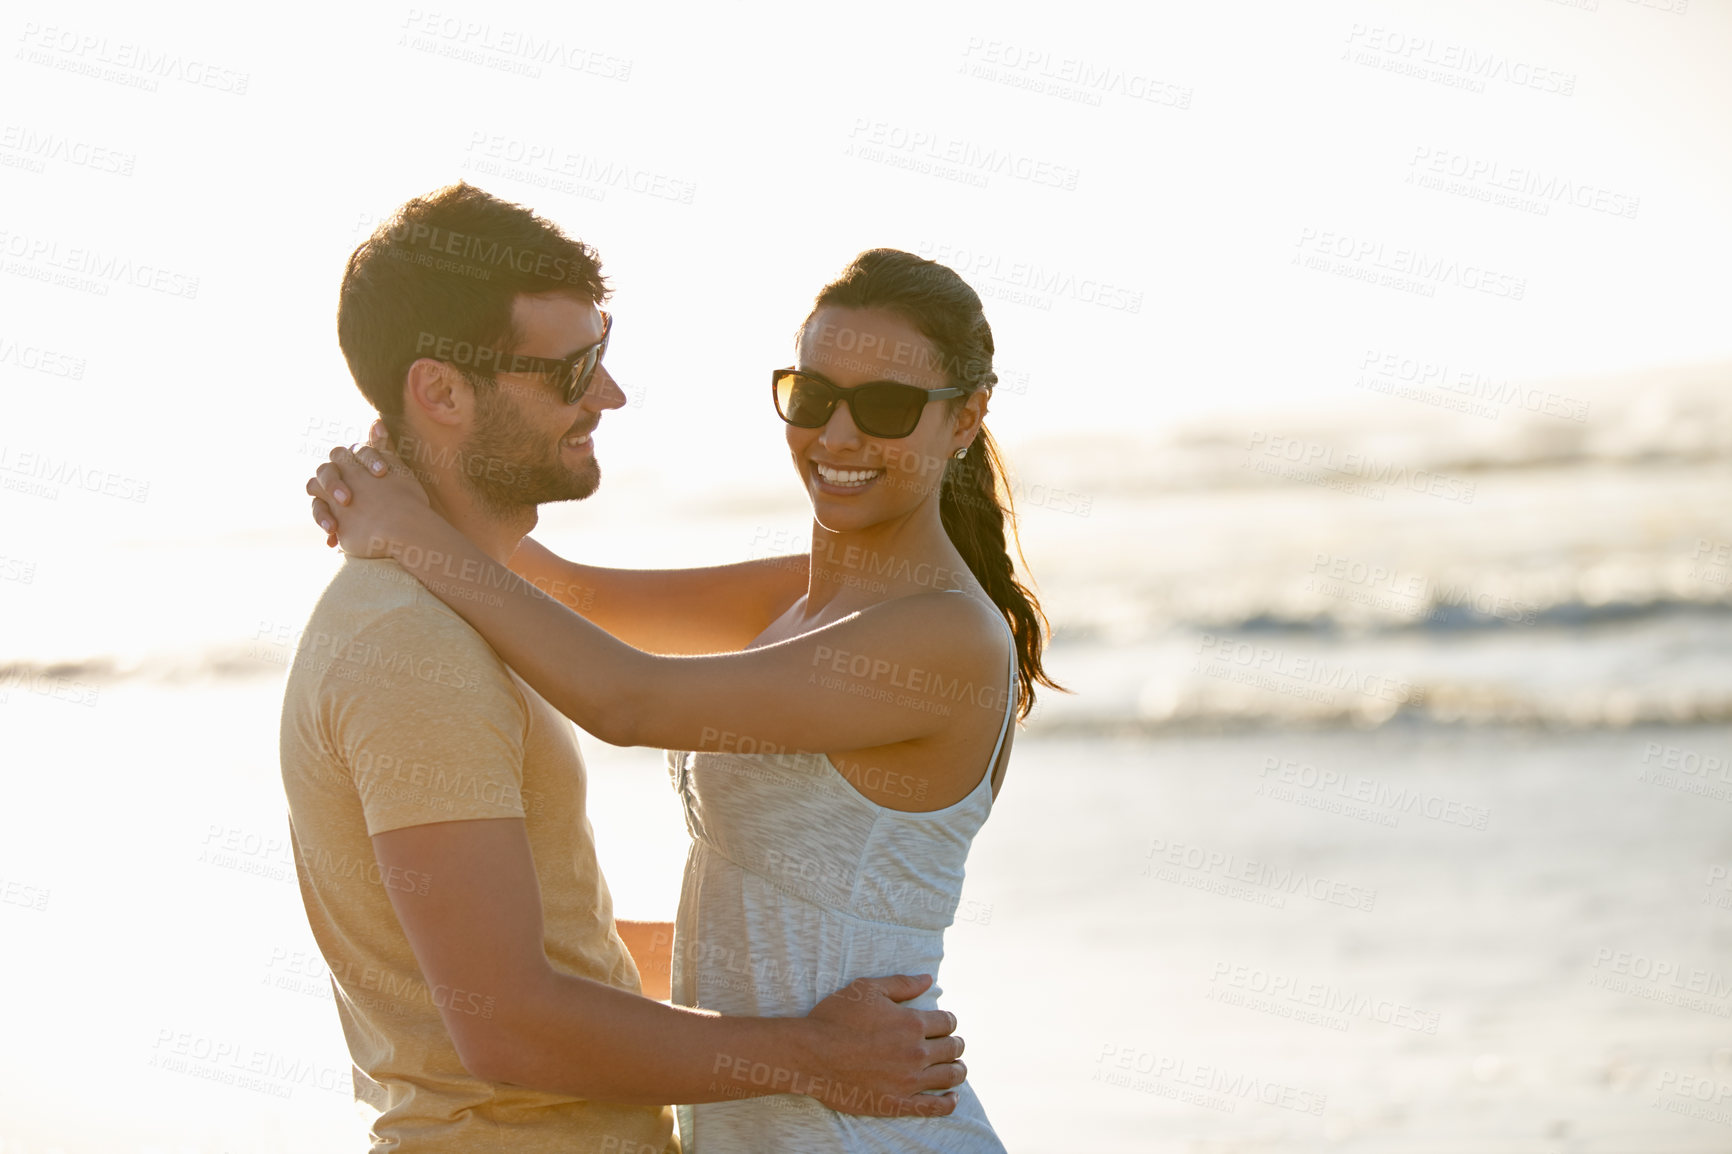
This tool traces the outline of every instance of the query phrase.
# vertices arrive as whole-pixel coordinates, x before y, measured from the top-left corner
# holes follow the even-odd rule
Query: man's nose
[[[580,404],[594,411],[603,411],[622,407],[627,403],[627,399],[621,388],[604,366],[598,364],[588,388],[580,400]]]

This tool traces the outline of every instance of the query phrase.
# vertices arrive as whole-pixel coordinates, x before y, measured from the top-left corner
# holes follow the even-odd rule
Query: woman
[[[372,541],[429,583],[536,691],[585,729],[610,743],[695,751],[668,755],[692,837],[676,928],[674,1001],[727,1014],[793,1016],[858,975],[939,972],[943,931],[955,917],[969,844],[987,816],[1007,764],[1012,713],[1028,714],[1036,681],[1054,686],[1041,667],[1044,619],[1033,595],[1016,580],[1006,546],[999,460],[983,424],[991,389],[993,341],[977,295],[950,269],[901,251],[866,251],[820,293],[799,332],[797,366],[773,374],[774,400],[814,513],[808,581],[773,608],[771,624],[737,652],[664,657],[631,648],[513,577],[428,509],[424,493],[400,468],[375,478],[339,450],[309,490],[327,494],[344,485],[348,502],[315,503],[315,517],[334,519],[345,547]],[[966,1083],[949,1117],[878,1119],[835,1114],[810,1098],[784,1095],[680,1108],[687,1148],[710,1154],[739,1150],[1003,1150]],[[513,565],[535,577],[582,587],[588,570],[526,546]],[[912,1005],[935,1008],[937,984]]]

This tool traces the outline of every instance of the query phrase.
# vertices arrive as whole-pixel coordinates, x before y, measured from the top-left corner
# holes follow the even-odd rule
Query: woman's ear
[[[957,438],[956,448],[960,448],[971,443],[974,438],[979,434],[989,407],[990,388],[981,388],[968,395],[959,411],[954,431]]]

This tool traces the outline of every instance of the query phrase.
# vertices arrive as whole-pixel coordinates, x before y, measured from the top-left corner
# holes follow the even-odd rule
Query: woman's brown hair
[[[1027,571],[1016,529],[1014,505],[1002,458],[984,425],[962,459],[948,458],[940,490],[940,518],[947,534],[1011,628],[1017,652],[1021,718],[1032,709],[1035,683],[1063,690],[1042,668],[1042,652],[1051,628],[1034,592],[1017,578],[1007,543],[1007,533]],[[951,385],[970,393],[992,388],[998,379],[992,365],[994,341],[978,294],[951,268],[904,251],[879,248],[861,253],[841,274],[820,291],[801,331],[820,308],[884,309],[908,320],[930,341]],[[966,403],[966,396],[951,401],[953,411]]]

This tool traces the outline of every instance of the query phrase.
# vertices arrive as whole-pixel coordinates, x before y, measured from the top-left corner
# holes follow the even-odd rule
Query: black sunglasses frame
[[[903,382],[888,380],[876,380],[845,388],[836,385],[816,372],[789,367],[772,371],[772,400],[778,414],[786,423],[803,428],[821,428],[830,420],[838,403],[847,404],[852,419],[861,432],[879,439],[900,439],[911,435],[917,426],[925,405],[934,400],[963,396],[968,391],[958,387],[925,389]],[[853,404],[863,389],[891,388],[921,395],[923,399],[920,406],[913,409],[914,422],[901,432],[881,432],[869,427]],[[780,391],[781,381],[790,375],[819,385],[826,392],[827,402],[821,419],[811,424],[796,422],[783,412]]]
[[[554,386],[561,391],[566,405],[573,405],[585,395],[606,352],[611,334],[612,315],[602,310],[603,334],[598,342],[580,349],[562,359],[545,358],[514,354],[489,367],[484,375],[491,377],[503,372],[553,374]],[[472,372],[481,372],[479,366],[450,361],[461,369]]]

